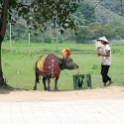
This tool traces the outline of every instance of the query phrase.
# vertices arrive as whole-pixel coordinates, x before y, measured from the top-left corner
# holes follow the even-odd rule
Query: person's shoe
[[[106,87],[106,83],[104,83],[103,86],[104,89]]]
[[[113,81],[111,79],[107,85],[107,86],[111,86],[109,85],[113,84]]]

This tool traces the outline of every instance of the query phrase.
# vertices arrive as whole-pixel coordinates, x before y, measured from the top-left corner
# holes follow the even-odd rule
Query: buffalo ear
[[[64,58],[59,58],[59,64],[63,64],[67,59],[68,57]]]

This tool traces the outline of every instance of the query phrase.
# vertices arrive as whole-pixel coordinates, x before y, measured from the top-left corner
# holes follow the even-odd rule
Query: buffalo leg
[[[55,79],[55,83],[54,90],[57,91],[58,89],[58,85],[57,87],[59,77],[56,77]]]
[[[37,90],[37,82],[35,80],[34,90]]]
[[[50,91],[50,78],[48,78],[48,91]]]
[[[44,90],[47,90],[46,83],[46,78],[44,76],[42,79],[44,87]]]
[[[37,72],[35,70],[35,81],[34,90],[37,90],[37,83],[39,83],[39,76]]]

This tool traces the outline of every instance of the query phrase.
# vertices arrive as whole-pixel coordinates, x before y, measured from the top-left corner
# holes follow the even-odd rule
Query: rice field
[[[102,85],[102,80],[100,72],[101,64],[101,57],[98,57],[95,51],[95,47],[94,44],[76,44],[72,43],[72,44],[67,43],[57,45],[52,43],[53,44],[29,44],[31,45],[24,43],[25,44],[19,43],[12,43],[12,47],[10,50],[9,42],[3,42],[2,47],[2,62],[3,72],[4,78],[6,78],[8,85],[9,85],[15,88],[23,88],[32,90],[34,86],[35,77],[34,72],[34,67],[35,63],[39,56],[40,56],[46,53],[55,53],[58,57],[62,57],[61,52],[64,48],[70,48],[72,52],[71,55],[72,60],[79,65],[79,70],[73,70],[71,71],[67,70],[63,70],[61,73],[59,81],[58,86],[60,90],[72,90],[73,88],[73,75],[77,74],[79,71],[79,74],[91,74],[91,76],[92,84],[93,88],[101,87]],[[123,45],[116,45],[110,44],[110,45],[112,49],[112,64],[110,68],[109,73],[110,77],[113,79],[114,83],[113,85],[120,86],[122,86],[124,81],[123,74],[124,76],[124,56],[123,58],[124,52]],[[43,90],[42,80],[40,80],[41,84],[38,84],[38,90]],[[54,79],[51,79],[51,90],[53,89],[54,85]]]

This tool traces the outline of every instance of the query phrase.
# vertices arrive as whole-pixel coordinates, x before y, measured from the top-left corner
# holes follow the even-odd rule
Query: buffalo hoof
[[[50,91],[50,87],[48,87],[48,91]]]
[[[56,87],[53,89],[56,91],[60,90]]]
[[[37,88],[35,86],[33,90],[37,90]]]
[[[44,91],[47,91],[49,89],[46,87],[44,87]]]

